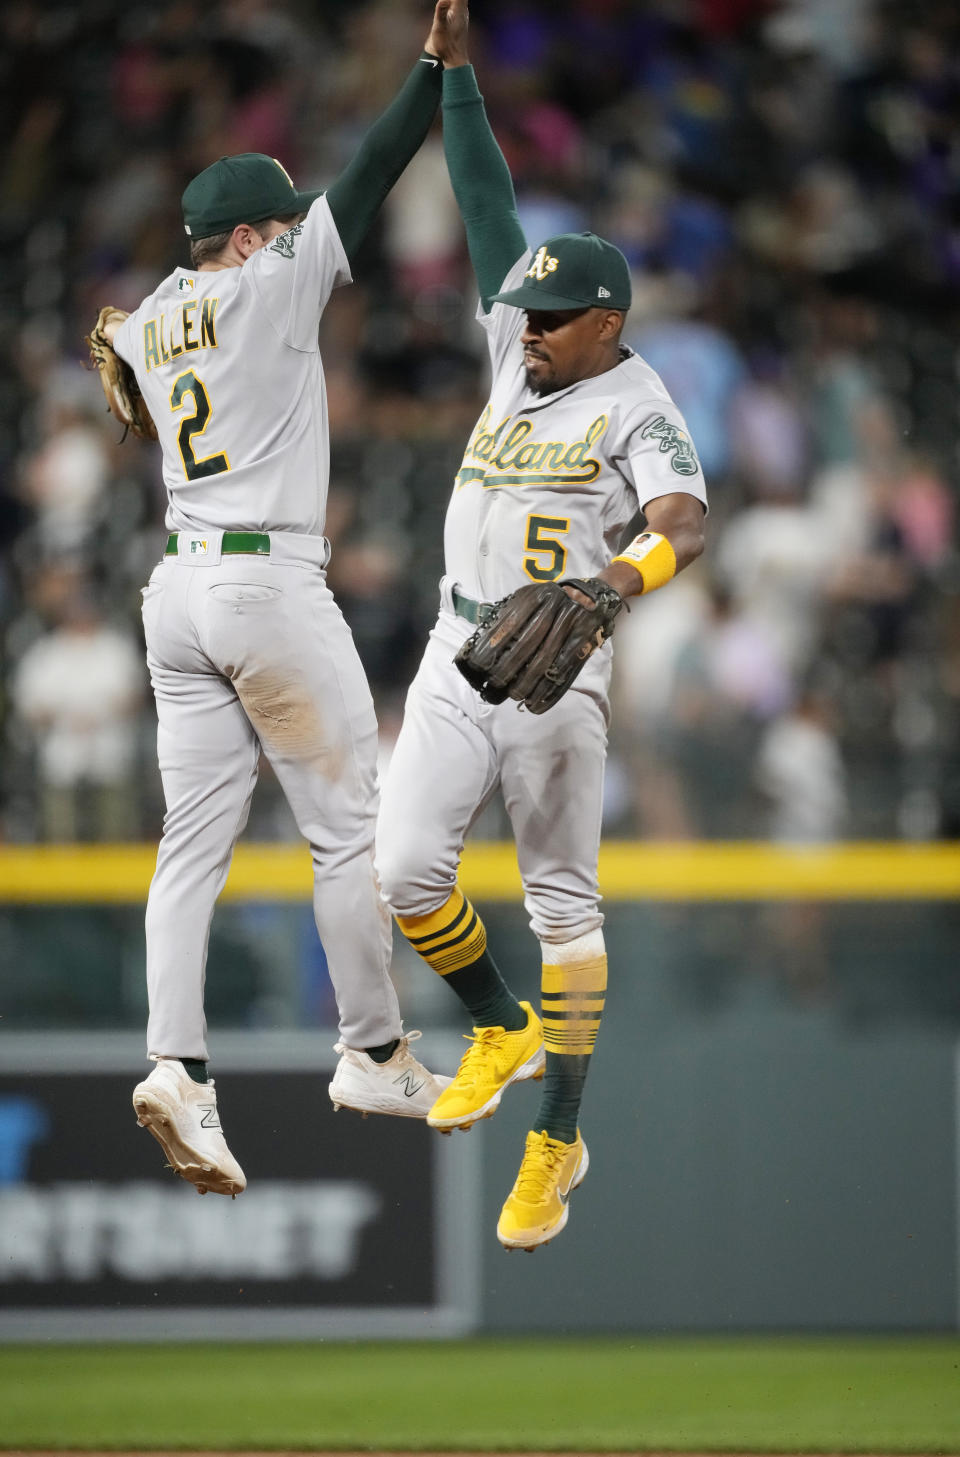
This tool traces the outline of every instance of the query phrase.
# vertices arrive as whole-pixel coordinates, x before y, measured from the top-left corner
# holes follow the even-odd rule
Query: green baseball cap
[[[182,206],[185,232],[194,240],[230,230],[241,222],[251,223],[306,211],[321,192],[298,192],[287,172],[277,160],[264,154],[246,153],[223,157],[200,173],[188,184],[182,196]]]
[[[597,307],[626,311],[630,309],[632,294],[630,273],[626,258],[614,245],[590,232],[552,237],[536,251],[520,287],[493,296],[494,300],[520,309],[549,311]]]

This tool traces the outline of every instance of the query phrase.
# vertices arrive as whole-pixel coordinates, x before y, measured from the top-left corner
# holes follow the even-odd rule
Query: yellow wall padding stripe
[[[600,886],[606,902],[654,901],[687,902],[798,900],[851,901],[896,901],[953,900],[960,898],[960,842],[924,844],[862,842],[794,849],[758,842],[606,842],[600,851]],[[0,902],[14,905],[125,904],[143,906],[156,861],[156,844],[0,846]],[[304,844],[248,844],[238,846],[222,901],[308,902],[312,894],[312,865]],[[465,891],[477,901],[518,902],[523,898],[514,847],[511,843],[475,842],[465,848],[460,877]]]

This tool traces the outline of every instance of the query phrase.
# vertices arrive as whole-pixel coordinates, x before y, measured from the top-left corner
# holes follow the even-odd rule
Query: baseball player
[[[328,422],[317,329],[330,292],[351,280],[350,266],[386,194],[425,137],[439,104],[448,9],[466,9],[465,0],[439,0],[424,52],[392,104],[370,131],[353,160],[325,194],[298,191],[278,161],[255,153],[222,158],[192,180],[183,194],[184,226],[191,243],[191,266],[178,268],[130,316],[101,314],[95,342],[130,365],[129,393],[160,440],[168,498],[166,550],[144,591],[143,620],[158,719],[158,752],[167,813],[147,906],[148,1055],[158,1064],[132,1095],[138,1119],[160,1141],[171,1167],[200,1190],[237,1195],[246,1178],[223,1138],[213,1082],[208,1078],[203,994],[208,935],[214,906],[247,816],[261,749],[268,756],[313,856],[315,915],[340,1010],[340,1059],[329,1089],[334,1103],[363,1111],[423,1118],[444,1085],[412,1056],[389,973],[390,923],[374,874],[377,727],[372,699],[351,635],[324,580],[331,548],[323,535],[329,468]]]
[[[661,588],[702,551],[706,495],[699,463],[682,418],[654,372],[619,340],[631,297],[627,262],[614,246],[589,233],[556,237],[530,250],[519,225],[509,171],[490,131],[466,50],[463,20],[443,75],[444,141],[450,175],[466,228],[493,369],[490,397],[467,445],[445,520],[445,566],[439,615],[407,699],[404,720],[384,786],[376,844],[381,887],[405,937],[460,997],[475,1026],[459,1070],[427,1115],[428,1124],[447,1133],[492,1115],[509,1083],[543,1077],[543,1089],[515,1184],[502,1209],[496,1234],[504,1247],[533,1249],[559,1234],[568,1219],[567,1197],[588,1171],[588,1154],[577,1124],[582,1090],[604,1003],[607,972],[597,878],[611,646],[593,652],[569,691],[545,713],[522,711],[500,691],[486,701],[458,670],[453,657],[516,588],[577,577],[562,599],[620,601]],[[459,859],[470,825],[499,786],[512,823],[530,923],[542,952],[541,1016],[506,987],[487,947],[484,925],[457,883]],[[641,508],[647,529],[619,550],[626,527]]]

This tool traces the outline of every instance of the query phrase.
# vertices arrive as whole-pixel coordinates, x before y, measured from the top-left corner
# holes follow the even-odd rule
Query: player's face
[[[556,311],[527,310],[522,342],[528,388],[541,395],[554,392],[582,379],[600,372],[601,362],[605,357],[604,330],[600,323],[607,315],[606,311],[588,307],[583,309]]]

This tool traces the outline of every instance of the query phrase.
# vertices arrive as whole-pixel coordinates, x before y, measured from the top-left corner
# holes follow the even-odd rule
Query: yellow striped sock
[[[560,964],[543,963],[541,981],[544,1042],[546,1051],[567,1055],[589,1055],[593,1050],[604,1006],[607,981],[607,958],[604,953],[577,961]]]
[[[448,975],[476,961],[486,950],[486,930],[478,915],[459,887],[455,887],[449,898],[440,909],[420,916],[397,916],[396,921],[401,931],[417,952],[441,975]]]

